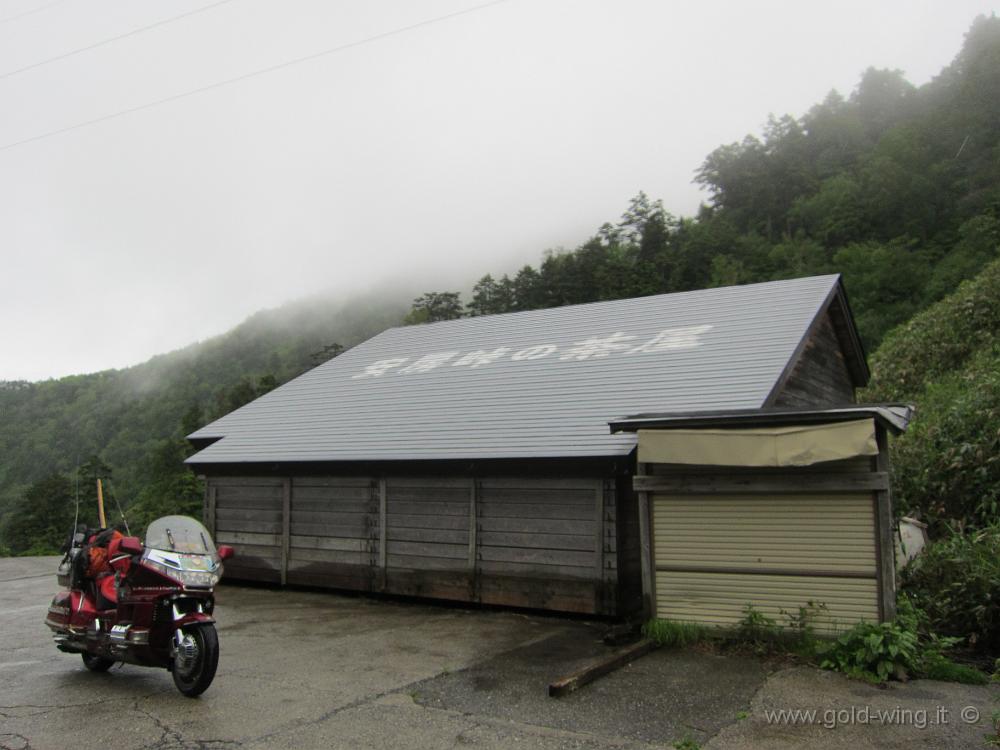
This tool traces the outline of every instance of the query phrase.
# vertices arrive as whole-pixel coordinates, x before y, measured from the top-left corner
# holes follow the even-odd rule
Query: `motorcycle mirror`
[[[218,555],[220,560],[224,561],[228,559],[233,556],[235,552],[234,548],[228,545],[220,545],[217,549]]]
[[[119,550],[127,554],[133,555],[141,554],[143,550],[143,546],[139,538],[130,536],[126,536],[121,539],[119,543]]]

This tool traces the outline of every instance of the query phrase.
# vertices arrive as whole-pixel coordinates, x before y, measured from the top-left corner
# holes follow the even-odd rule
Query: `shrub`
[[[1000,652],[1000,524],[976,531],[951,531],[948,536],[932,544],[901,573],[902,591],[910,597],[918,609],[926,613],[926,631],[965,639],[969,646],[992,653]]]
[[[976,278],[962,284],[956,292],[920,313],[888,334],[872,359],[873,379],[863,395],[863,400],[907,400],[919,397],[927,384],[959,369],[979,351],[1000,342],[1000,260],[987,265]]]
[[[878,624],[861,622],[829,644],[819,647],[820,664],[821,668],[839,671],[853,677],[876,683],[886,682],[891,676],[904,677],[915,672],[919,663],[919,646],[917,634],[895,622]]]
[[[910,401],[918,408],[908,431],[892,444],[892,469],[896,508],[929,521],[932,535],[942,533],[948,521],[981,528],[996,519],[1000,503],[1000,292],[1000,261],[995,261],[955,292],[891,332],[872,358],[873,376],[869,387],[858,396],[863,401]]]
[[[706,628],[695,623],[674,621],[666,619],[650,619],[642,628],[643,635],[662,647],[684,647],[705,640],[708,634]]]
[[[976,354],[962,371],[951,374],[928,386],[919,400],[917,413],[908,431],[894,442],[892,453],[892,478],[896,504],[900,511],[921,517],[930,522],[933,535],[941,535],[949,522],[966,526],[983,527],[994,521],[1000,509],[1000,344]]]

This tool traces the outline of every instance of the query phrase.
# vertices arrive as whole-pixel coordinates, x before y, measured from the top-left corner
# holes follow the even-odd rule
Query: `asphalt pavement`
[[[139,750],[223,750],[229,748],[512,748],[662,748],[687,738],[707,748],[965,748],[982,746],[997,689],[921,681],[880,689],[807,667],[776,668],[751,657],[722,656],[698,651],[657,651],[563,699],[547,698],[547,684],[604,653],[602,623],[516,612],[442,606],[323,592],[286,591],[223,584],[216,593],[221,660],[214,684],[197,700],[181,696],[166,671],[125,665],[100,675],[86,671],[79,656],[57,652],[42,619],[56,587],[54,558],[9,558],[0,560],[0,748],[14,750]],[[860,721],[862,708],[902,709],[897,721]],[[795,708],[818,711],[814,718],[783,723],[768,712]],[[965,722],[960,713],[971,706],[980,714],[979,722]]]

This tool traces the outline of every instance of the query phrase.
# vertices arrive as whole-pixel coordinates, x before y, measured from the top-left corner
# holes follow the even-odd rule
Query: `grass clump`
[[[685,647],[706,640],[708,636],[708,631],[706,627],[695,623],[669,620],[670,619],[653,618],[643,625],[642,631],[643,635],[662,647]]]
[[[984,685],[989,683],[989,678],[981,671],[975,668],[952,661],[944,657],[934,661],[925,668],[923,676],[929,679],[973,685]]]

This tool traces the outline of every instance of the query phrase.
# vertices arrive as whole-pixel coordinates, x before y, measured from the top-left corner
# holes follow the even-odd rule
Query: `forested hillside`
[[[709,153],[695,177],[709,196],[696,217],[676,217],[641,192],[618,222],[602,224],[593,237],[572,251],[548,251],[539,266],[480,279],[466,304],[456,292],[428,292],[415,301],[405,320],[410,323],[834,272],[844,273],[850,301],[869,351],[875,351],[888,332],[948,295],[995,259],[1000,248],[1000,19],[980,18],[973,24],[958,57],[930,83],[914,88],[900,71],[868,69],[849,96],[832,92],[804,115],[771,117],[761,133]],[[0,383],[0,512],[5,514],[0,547],[14,553],[54,548],[56,530],[71,525],[76,466],[81,465],[81,495],[91,494],[94,475],[112,476],[111,487],[138,522],[169,508],[197,508],[201,490],[180,462],[189,449],[182,435],[337,352],[331,345],[350,346],[403,319],[407,305],[376,306],[360,301],[309,300],[277,313],[259,313],[228,334],[131,368],[36,383]],[[957,335],[939,327],[934,335],[893,333],[875,358],[880,375],[873,396],[925,400],[935,387],[947,412],[948,389],[969,375],[956,371],[952,385],[888,386],[884,366],[907,340],[906,360],[918,369],[939,343]],[[975,296],[997,300],[996,266],[973,287]],[[950,319],[940,309],[964,310],[954,299],[914,322],[917,331],[930,330],[928,320]],[[987,373],[997,364],[977,349],[962,361]],[[913,508],[930,507],[913,494]]]
[[[336,303],[323,298],[306,299],[286,307],[257,313],[227,334],[153,359],[139,366],[35,383],[0,381],[0,512],[6,511],[0,545],[13,552],[55,549],[72,523],[74,498],[78,485],[84,511],[95,515],[96,475],[106,478],[107,493],[130,508],[128,517],[139,525],[169,507],[196,509],[202,498],[199,484],[181,463],[191,450],[183,436],[337,353],[340,347],[349,347],[399,322],[406,309],[405,297],[392,302],[377,296]],[[63,530],[53,538],[50,528]]]

